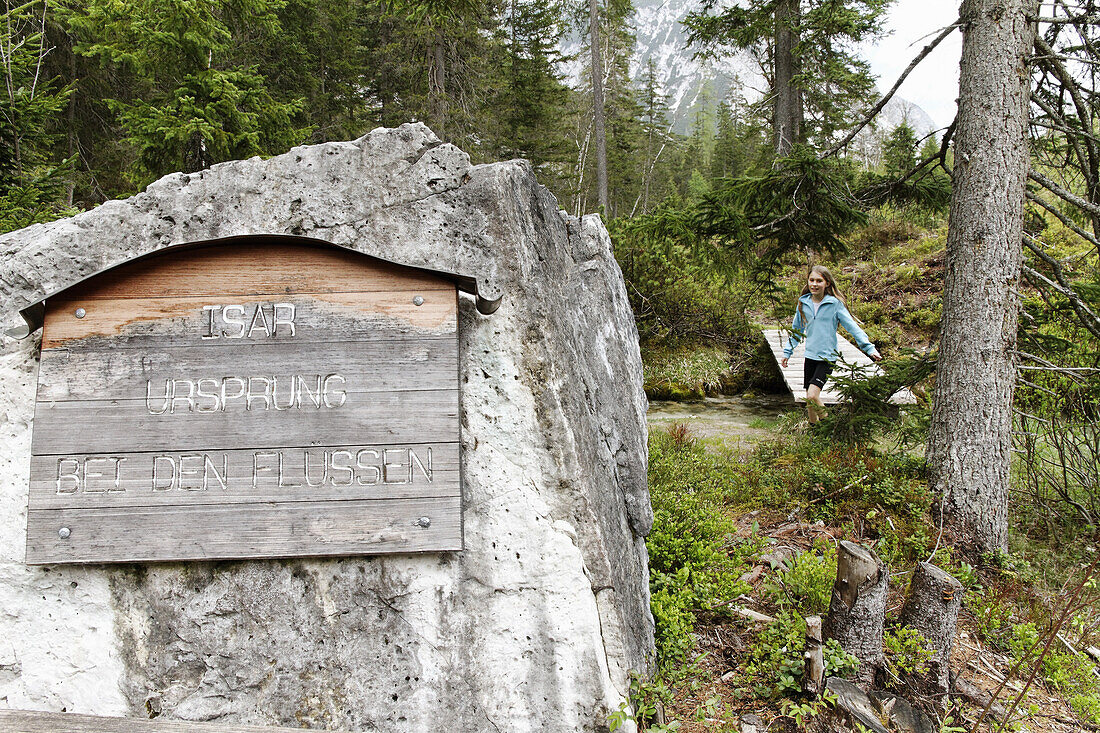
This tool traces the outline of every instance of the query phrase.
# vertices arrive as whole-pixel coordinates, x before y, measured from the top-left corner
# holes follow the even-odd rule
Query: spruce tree
[[[569,127],[570,91],[558,69],[563,59],[557,43],[565,24],[563,3],[547,3],[528,0],[509,0],[503,9],[496,31],[497,42],[490,55],[491,93],[486,99],[489,154],[495,157],[522,157],[530,161],[544,182],[553,189],[560,189],[558,183],[566,174],[572,151],[568,141]]]
[[[740,96],[731,96],[719,105],[717,113],[717,130],[711,162],[711,175],[713,179],[731,178],[759,173],[764,170],[771,158],[771,150],[766,120],[762,119],[756,110]]]
[[[277,34],[281,30],[275,13],[285,5],[281,0],[135,0],[124,5],[110,0],[90,0],[68,20],[77,40],[74,51],[130,73],[133,87],[116,89],[108,102],[124,132],[126,142],[136,149],[135,173],[145,181],[175,170],[196,171],[220,161],[284,151],[305,138],[309,130],[295,124],[293,117],[302,108],[299,101],[276,101],[255,67],[233,59],[243,40],[230,29],[247,17],[252,33]]]
[[[892,130],[883,146],[883,164],[887,175],[898,177],[903,176],[910,172],[916,164],[916,149],[917,139],[912,127],[907,122],[903,121]]]
[[[883,15],[891,0],[753,0],[745,5],[726,6],[717,0],[705,0],[698,9],[690,13],[684,22],[689,30],[689,42],[703,54],[716,56],[738,49],[751,51],[761,66],[771,86],[773,141],[776,156],[788,155],[794,145],[806,142],[817,145],[826,144],[836,131],[847,126],[860,102],[875,89],[868,65],[856,55],[855,46],[880,32]]]
[[[56,160],[51,156],[61,134],[53,122],[67,106],[72,89],[59,78],[50,76],[46,60],[51,49],[47,34],[49,6],[43,1],[32,1],[6,9],[0,29],[0,71],[4,78],[4,89],[0,104],[0,231],[6,231],[53,218],[62,204],[60,190],[65,186],[73,158]]]
[[[672,133],[668,118],[668,96],[662,92],[658,81],[655,62],[649,58],[641,83],[638,100],[642,113],[641,121],[645,151],[642,172],[642,188],[629,215],[648,213],[654,204],[662,200],[670,191],[671,182],[670,178],[671,162],[675,156],[676,137]]]

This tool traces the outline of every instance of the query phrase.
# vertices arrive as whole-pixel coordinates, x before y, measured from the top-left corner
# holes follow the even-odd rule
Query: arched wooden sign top
[[[456,283],[440,275],[388,263],[353,252],[277,239],[179,249],[114,268],[47,299],[43,316],[42,354],[33,430],[27,550],[28,563],[158,561],[460,550],[462,546]]]

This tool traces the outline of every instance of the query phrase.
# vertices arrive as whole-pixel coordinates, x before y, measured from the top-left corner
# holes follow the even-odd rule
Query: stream
[[[748,398],[735,395],[708,397],[701,401],[686,402],[668,401],[653,401],[649,402],[648,421],[651,432],[665,430],[677,423],[685,423],[692,435],[703,438],[716,437],[751,442],[768,437],[772,432],[764,425],[758,425],[776,420],[783,414],[799,408],[790,394],[767,394]]]

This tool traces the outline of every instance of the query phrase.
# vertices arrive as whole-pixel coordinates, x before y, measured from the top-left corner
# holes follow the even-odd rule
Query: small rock
[[[734,608],[734,612],[738,615],[751,620],[764,623],[770,623],[776,620],[772,617],[743,607]]]
[[[761,576],[764,570],[762,565],[753,566],[753,569],[745,573],[739,578],[740,582],[751,583],[749,584],[756,582]]]
[[[740,720],[741,726],[741,733],[762,733],[766,730],[766,726],[761,718],[755,714],[750,713],[742,716]]]

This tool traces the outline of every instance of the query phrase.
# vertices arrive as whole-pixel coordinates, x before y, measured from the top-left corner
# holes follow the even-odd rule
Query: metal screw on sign
[[[418,526],[422,528],[426,528],[430,527],[431,523],[431,519],[426,516],[422,516],[414,523]]]
[[[86,310],[83,308],[78,308],[75,312],[75,316],[79,319],[84,318],[86,314]]]
[[[61,527],[58,531],[58,536],[62,539],[68,539],[71,535],[71,530],[67,527]]]
[[[415,306],[419,306],[423,305],[424,301],[423,297],[418,295],[413,298],[413,303]]]

